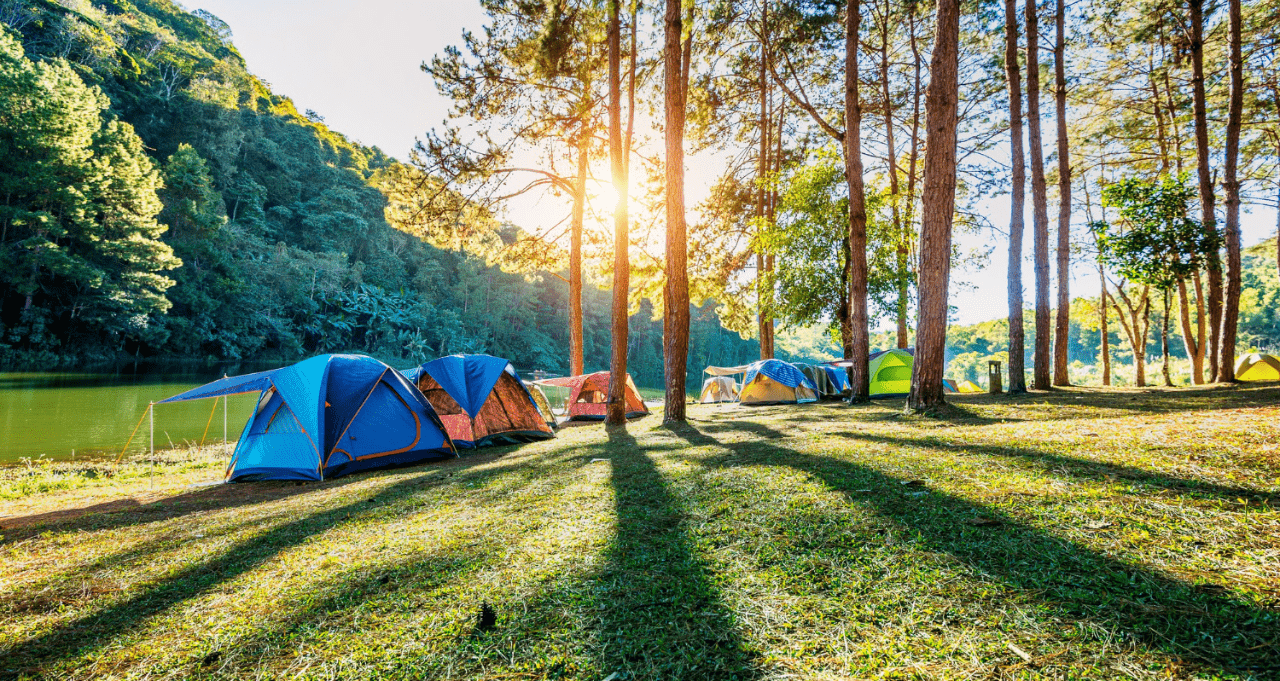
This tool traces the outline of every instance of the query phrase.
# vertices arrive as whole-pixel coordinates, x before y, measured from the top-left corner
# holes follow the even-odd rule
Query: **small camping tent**
[[[818,398],[816,387],[796,366],[780,360],[770,359],[756,362],[747,367],[740,395],[740,402],[745,405],[792,404],[815,402]]]
[[[713,376],[705,379],[698,402],[705,404],[709,403],[734,402],[738,401],[738,391],[736,382],[730,376]]]
[[[558,424],[549,400],[541,387],[534,383],[524,382],[525,388],[529,391],[530,395],[537,407],[540,414],[549,427],[556,428]]]
[[[1235,379],[1242,381],[1280,381],[1280,360],[1271,355],[1258,353],[1251,353],[1238,358],[1235,367]]]
[[[439,416],[454,443],[461,447],[472,448],[493,444],[507,444],[552,438],[554,434],[539,411],[536,403],[508,360],[484,354],[467,355],[459,354],[437,359],[405,372],[426,397]]]
[[[842,393],[838,379],[834,380],[832,374],[827,371],[828,367],[799,363],[795,365],[814,387],[820,399],[830,399],[839,398]]]
[[[979,393],[983,392],[982,388],[971,380],[965,380],[958,384],[958,392],[963,393]]]
[[[567,388],[569,392],[567,403],[567,415],[570,420],[604,420],[606,413],[610,374],[605,371],[585,375],[542,380],[540,384]],[[626,418],[646,416],[649,412],[638,392],[630,375],[628,373],[625,388]]]
[[[959,393],[959,388],[955,382],[951,379],[945,378],[943,380],[943,388],[945,393]]]
[[[258,405],[242,432],[226,471],[226,481],[273,480],[323,480],[363,470],[409,464],[456,455],[453,445],[427,399],[400,373],[373,358],[351,355],[321,355],[285,368],[222,379],[162,401],[168,403],[246,393],[260,392]]]
[[[847,396],[851,391],[851,386],[848,375],[848,369],[829,365],[823,365],[822,368],[826,371],[828,378],[835,387],[838,395]]]
[[[870,386],[869,396],[873,398],[906,397],[910,392],[912,368],[914,360],[913,349],[894,349],[871,354],[869,364]]]

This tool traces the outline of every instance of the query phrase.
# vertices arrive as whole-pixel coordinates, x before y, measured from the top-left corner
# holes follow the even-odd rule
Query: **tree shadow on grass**
[[[620,672],[633,679],[742,679],[760,676],[754,653],[743,644],[732,613],[725,607],[712,577],[712,568],[699,556],[685,526],[685,511],[654,462],[625,429],[610,428],[612,480],[616,502],[617,527],[615,539],[605,553],[606,564],[599,578],[596,597],[602,610],[598,655],[602,672]]]
[[[858,506],[862,506],[907,529],[920,550],[947,553],[981,575],[990,576],[1057,611],[1061,619],[1102,621],[1126,632],[1133,641],[1175,659],[1188,660],[1204,671],[1226,674],[1280,671],[1274,652],[1280,643],[1280,613],[1265,610],[1243,601],[1189,585],[1140,566],[1129,564],[1030,526],[989,507],[933,490],[922,496],[904,496],[902,480],[857,463],[808,454],[765,442],[722,442],[688,426],[678,431],[693,445],[722,447],[726,454],[688,459],[711,469],[744,465],[785,467],[811,475]],[[999,523],[993,526],[975,526],[969,523],[978,517]]]
[[[1230,501],[1245,499],[1254,503],[1271,506],[1280,505],[1280,494],[1272,493],[1243,487],[1228,486],[1136,467],[1062,455],[1026,447],[999,446],[947,441],[936,437],[904,438],[855,432],[842,431],[831,434],[844,438],[876,443],[891,447],[925,448],[946,452],[951,455],[969,454],[1021,460],[1028,467],[1037,467],[1047,474],[1104,482],[1118,479],[1160,488],[1183,495],[1209,497]]]
[[[0,680],[28,672],[38,673],[43,666],[80,658],[92,659],[94,652],[118,636],[173,607],[199,596],[264,564],[280,553],[303,544],[311,538],[339,525],[377,516],[391,506],[430,486],[447,481],[452,484],[483,485],[493,478],[512,472],[511,467],[499,467],[457,476],[441,476],[436,469],[378,488],[326,510],[298,518],[247,537],[220,554],[189,564],[116,603],[56,625],[52,629],[0,650],[0,659],[4,659]],[[538,478],[562,456],[536,464],[526,462],[518,467],[517,484]]]
[[[492,462],[500,457],[501,452],[479,456],[475,455],[429,462],[417,466],[359,473],[330,480],[314,482],[263,481],[257,482],[217,483],[144,502],[132,498],[115,500],[78,508],[66,509],[31,515],[6,517],[0,523],[4,528],[0,541],[1,546],[47,532],[99,531],[163,521],[199,513],[232,509],[340,488],[366,480],[371,477],[398,471],[430,470],[448,474]]]

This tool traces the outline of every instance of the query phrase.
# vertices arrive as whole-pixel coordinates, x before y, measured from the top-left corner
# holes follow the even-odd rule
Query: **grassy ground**
[[[144,461],[119,474],[7,469],[0,486],[0,677],[115,678],[223,677],[589,679],[831,678],[1280,678],[1280,387],[1112,392],[1076,389],[1022,398],[953,397],[953,406],[929,417],[902,417],[896,406],[694,407],[688,427],[665,429],[656,414],[617,431],[597,426],[566,429],[555,441],[482,453],[437,465],[353,476],[322,484],[190,485],[219,478],[221,456],[215,449],[175,453],[153,473]],[[492,630],[476,626],[484,602],[498,615]]]

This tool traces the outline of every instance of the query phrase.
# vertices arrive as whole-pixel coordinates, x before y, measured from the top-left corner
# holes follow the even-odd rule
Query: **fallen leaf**
[[[983,527],[998,526],[1003,524],[1001,520],[991,518],[979,517],[966,519],[964,523],[977,527]]]
[[[1093,520],[1085,523],[1084,528],[1091,530],[1099,530],[1113,527],[1113,523],[1103,520]]]
[[[593,458],[595,459],[591,459],[590,463],[605,462],[609,461],[609,459],[605,458]]]

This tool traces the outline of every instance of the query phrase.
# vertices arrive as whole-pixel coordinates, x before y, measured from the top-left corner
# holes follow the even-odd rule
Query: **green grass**
[[[555,441],[473,454],[447,463],[303,485],[270,483],[190,487],[193,480],[221,476],[217,450],[177,453],[149,479],[135,461],[132,477],[95,475],[73,485],[18,488],[10,470],[0,480],[0,647],[0,677],[225,678],[229,677],[583,679],[840,678],[1270,679],[1280,673],[1280,387],[1104,391],[1073,389],[1019,398],[964,395],[933,415],[902,417],[899,404],[786,407],[694,406],[688,427],[664,428],[656,414],[614,431],[600,426],[566,428]],[[487,601],[499,616],[493,630],[478,630],[476,612]]]

